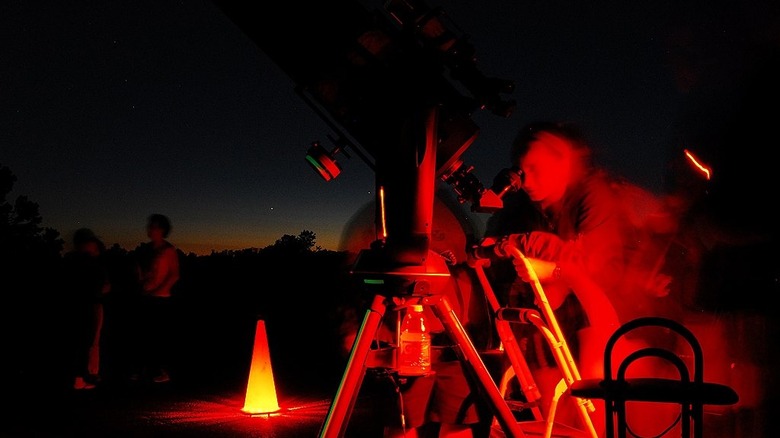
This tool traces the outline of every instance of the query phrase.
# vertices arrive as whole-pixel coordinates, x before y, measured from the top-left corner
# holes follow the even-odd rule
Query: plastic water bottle
[[[402,321],[399,339],[399,348],[397,368],[398,374],[404,376],[414,376],[427,374],[430,370],[431,361],[430,356],[431,339],[424,318],[423,309],[423,305],[412,305],[407,311]]]

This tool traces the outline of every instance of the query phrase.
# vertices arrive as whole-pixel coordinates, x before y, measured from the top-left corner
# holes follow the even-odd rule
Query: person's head
[[[75,231],[72,238],[73,244],[75,250],[81,252],[91,255],[98,255],[103,252],[104,248],[105,248],[103,243],[90,228],[80,228]]]
[[[151,214],[147,220],[147,234],[149,238],[153,240],[164,239],[168,237],[172,228],[171,223],[168,217],[162,214]]]
[[[511,158],[513,165],[520,172],[522,187],[532,201],[540,203],[544,207],[551,205],[563,198],[570,184],[580,178],[590,165],[590,149],[581,131],[573,124],[550,122],[534,122],[523,127],[513,143],[511,151]]]

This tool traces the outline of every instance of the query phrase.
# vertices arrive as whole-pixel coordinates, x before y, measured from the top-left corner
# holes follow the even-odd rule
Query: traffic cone
[[[278,403],[271,362],[264,321],[258,320],[256,327],[252,359],[245,398],[245,403],[241,411],[248,414],[269,414],[280,410]]]

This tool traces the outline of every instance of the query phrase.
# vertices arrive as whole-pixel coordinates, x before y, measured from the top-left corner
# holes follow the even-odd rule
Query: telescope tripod
[[[432,293],[429,280],[411,281],[411,294],[403,296],[403,306],[421,304],[430,308],[441,323],[454,345],[459,359],[471,372],[467,374],[491,408],[494,415],[490,436],[516,438],[529,436],[597,438],[589,417],[587,400],[579,400],[579,410],[589,431],[585,432],[563,425],[554,423],[555,405],[551,408],[547,421],[543,419],[538,407],[533,407],[540,397],[531,373],[508,325],[518,321],[532,323],[544,333],[553,348],[564,377],[556,388],[555,403],[573,381],[580,378],[551,312],[544,315],[553,319],[554,330],[549,330],[538,312],[531,309],[500,308],[492,290],[487,286],[485,293],[496,315],[495,323],[505,351],[510,360],[511,370],[518,380],[535,421],[518,421],[461,323],[444,293]],[[366,312],[355,338],[342,379],[320,431],[319,438],[340,438],[344,436],[363,381],[365,377],[373,342],[385,316],[390,307],[394,297],[378,292]],[[521,318],[514,317],[514,311],[526,311]],[[441,280],[442,274],[434,274],[433,282]],[[477,266],[478,273],[482,272],[482,266]],[[537,293],[544,297],[540,288]]]
[[[366,313],[355,340],[338,390],[332,402],[319,436],[323,438],[342,437],[345,431],[367,368],[366,364],[374,336],[377,331],[388,308],[388,297],[378,293]],[[514,438],[526,437],[505,401],[478,352],[461,324],[449,302],[443,294],[430,294],[428,295],[413,295],[406,298],[407,300],[429,306],[437,317],[456,346],[461,361],[470,367],[484,396],[488,399],[497,421],[508,436]]]

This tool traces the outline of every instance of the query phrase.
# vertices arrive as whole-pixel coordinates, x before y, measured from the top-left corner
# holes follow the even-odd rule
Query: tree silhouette
[[[0,365],[0,371],[11,380],[30,380],[41,373],[35,372],[35,365],[45,361],[42,355],[42,341],[33,337],[37,333],[47,333],[46,345],[59,345],[58,335],[63,331],[57,324],[62,302],[59,285],[59,270],[64,242],[57,230],[42,227],[38,204],[33,202],[26,196],[18,196],[12,203],[8,197],[17,179],[7,166],[0,165],[0,287],[3,291],[4,308],[8,310],[5,317],[0,318],[0,341],[5,357],[16,358]]]
[[[56,229],[41,226],[42,221],[38,204],[29,200],[27,196],[21,195],[14,200],[13,204],[9,201],[8,196],[12,190],[17,178],[7,166],[0,165],[0,259],[7,263],[16,261],[21,262],[35,260],[55,258],[59,256],[64,246],[64,241]]]
[[[264,255],[294,255],[318,251],[322,248],[315,245],[317,235],[313,232],[308,230],[303,230],[296,236],[285,234],[273,244],[262,249],[261,253]]]

